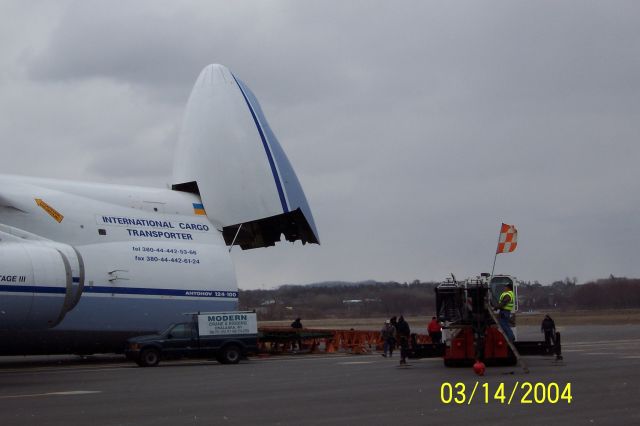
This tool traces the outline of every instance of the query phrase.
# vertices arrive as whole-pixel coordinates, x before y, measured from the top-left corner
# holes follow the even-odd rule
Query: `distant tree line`
[[[562,309],[619,309],[640,308],[640,279],[618,278],[611,276],[606,279],[602,279],[578,285],[575,278],[554,282],[548,286],[544,286],[538,283],[524,283],[520,285],[518,297],[521,308],[534,310],[551,308]]]
[[[368,281],[359,283],[339,282],[329,282],[307,285],[286,285],[270,290],[240,290],[240,309],[257,310],[265,320],[275,320],[291,318],[297,316],[308,318],[344,318],[387,317],[395,315],[432,315],[435,310],[435,294],[434,290],[438,283],[415,280],[411,283],[385,282]],[[575,278],[568,278],[545,285],[535,282],[520,283],[518,290],[518,299],[521,310],[614,309],[640,308],[640,279],[617,278],[612,276],[608,278],[577,285]]]

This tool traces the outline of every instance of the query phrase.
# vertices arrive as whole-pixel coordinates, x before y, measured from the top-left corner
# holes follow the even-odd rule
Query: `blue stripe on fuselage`
[[[20,286],[4,285],[0,285],[0,292],[19,293],[31,293],[54,294],[66,294],[66,287],[58,287],[36,286]]]
[[[233,299],[238,297],[238,291],[203,290],[183,289],[136,288],[130,288],[103,286],[95,286],[89,287],[85,286],[82,294],[102,294],[135,295],[160,296],[194,297],[209,298],[229,298]],[[22,286],[0,285],[0,292],[17,293],[63,294],[67,293],[65,287],[31,286]]]

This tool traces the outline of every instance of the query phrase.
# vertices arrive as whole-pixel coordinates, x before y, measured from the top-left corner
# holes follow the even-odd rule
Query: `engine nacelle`
[[[81,256],[74,248],[68,245],[49,241],[8,241],[4,239],[0,245],[0,329],[5,330],[50,328],[61,322],[67,312],[75,306],[81,297],[84,281],[84,268]]]

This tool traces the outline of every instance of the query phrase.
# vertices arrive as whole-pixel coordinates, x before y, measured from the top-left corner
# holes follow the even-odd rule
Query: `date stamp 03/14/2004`
[[[572,404],[572,388],[570,382],[562,384],[554,382],[547,383],[539,382],[534,383],[526,381],[522,382],[518,381],[512,384],[502,383],[495,384],[475,382],[472,386],[459,382],[455,383],[445,382],[440,386],[440,399],[443,404],[465,404],[470,405],[474,400],[479,403],[488,404],[492,403],[509,405],[514,404]]]

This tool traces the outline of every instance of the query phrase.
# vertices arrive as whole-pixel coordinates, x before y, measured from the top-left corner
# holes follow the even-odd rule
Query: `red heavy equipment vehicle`
[[[514,277],[506,275],[493,275],[484,273],[477,277],[458,282],[453,275],[436,287],[436,310],[439,320],[443,323],[446,336],[443,344],[413,344],[412,357],[417,358],[443,356],[445,366],[471,366],[478,361],[488,365],[514,365],[518,362],[520,355],[555,355],[557,360],[562,359],[561,350],[560,333],[556,333],[554,344],[550,346],[543,341],[523,341],[517,340],[512,344],[506,339],[493,311],[498,304],[498,298],[508,283],[512,284],[516,299],[513,313],[517,312],[517,283]],[[515,315],[512,315],[512,329],[515,335]],[[520,359],[523,368],[527,371],[525,363]]]

